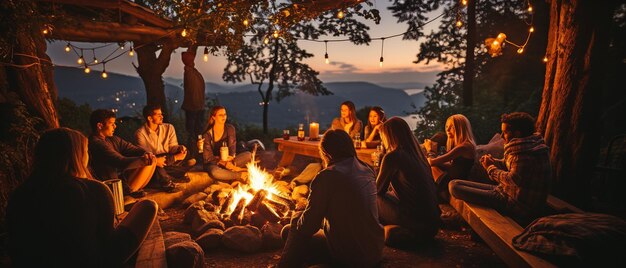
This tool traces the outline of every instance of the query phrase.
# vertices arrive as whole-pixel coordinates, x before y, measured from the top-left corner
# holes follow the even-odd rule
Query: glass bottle
[[[220,149],[220,157],[222,161],[227,161],[228,159],[229,153],[229,149],[226,142],[225,141],[222,143],[222,147]]]
[[[199,143],[198,146],[198,153],[201,154],[202,154],[204,150],[203,149],[204,145],[203,141],[202,143]],[[198,135],[198,141],[202,140],[202,135]]]
[[[297,140],[300,141],[304,141],[305,137],[304,124],[299,124],[297,135]]]
[[[383,154],[384,154],[383,150],[383,146],[382,145],[378,145],[376,150],[373,154],[375,155],[373,163],[375,167],[379,167],[380,166],[380,162],[382,159]]]
[[[356,133],[358,134],[355,134],[354,141],[354,147],[357,149],[361,148],[361,143],[360,134]]]

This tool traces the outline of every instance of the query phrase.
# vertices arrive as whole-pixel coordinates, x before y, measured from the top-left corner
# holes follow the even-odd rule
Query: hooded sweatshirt
[[[551,180],[551,168],[549,158],[549,151],[542,137],[537,133],[527,137],[511,139],[504,147],[504,159],[498,160],[487,169],[490,178],[498,183],[496,190],[507,198],[508,203],[507,205],[508,209],[526,214],[538,211],[544,207],[550,190]]]

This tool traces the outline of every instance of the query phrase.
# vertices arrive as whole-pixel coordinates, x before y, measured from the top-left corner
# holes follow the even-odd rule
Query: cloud
[[[355,65],[343,62],[333,61],[332,60],[329,64],[333,66],[335,66],[339,68],[339,70],[332,70],[328,72],[341,73],[347,73],[354,72],[359,70]]]

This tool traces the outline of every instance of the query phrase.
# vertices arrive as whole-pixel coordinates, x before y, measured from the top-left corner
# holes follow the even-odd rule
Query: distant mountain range
[[[411,112],[422,106],[425,100],[423,93],[409,95],[402,89],[414,89],[424,85],[420,83],[400,84],[396,83],[385,87],[370,83],[362,82],[332,82],[323,84],[334,94],[327,96],[313,96],[299,92],[278,102],[274,101],[270,102],[269,115],[269,123],[271,128],[283,128],[295,126],[299,123],[306,123],[307,120],[316,121],[324,128],[330,124],[333,118],[339,116],[339,106],[343,101],[350,100],[354,102],[358,109],[367,106],[382,106],[388,116],[404,116],[407,112]],[[118,115],[140,115],[142,107],[146,104],[146,98],[143,83],[139,77],[109,73],[109,77],[105,80],[101,78],[99,72],[94,71],[90,74],[84,74],[83,69],[68,67],[55,67],[54,74],[60,98],[68,98],[79,104],[87,103],[94,109],[101,108],[118,109]],[[256,85],[247,84],[237,85],[222,85],[214,83],[206,83],[207,98],[217,98],[220,104],[228,108],[229,117],[245,124],[262,124],[262,109],[259,105],[260,97]],[[174,107],[174,114],[179,109],[183,98],[182,79],[165,78],[165,94]]]

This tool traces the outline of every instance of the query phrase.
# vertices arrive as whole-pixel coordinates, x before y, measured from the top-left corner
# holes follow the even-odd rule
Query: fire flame
[[[230,215],[236,208],[241,199],[245,199],[245,203],[244,206],[248,205],[254,196],[255,193],[262,189],[267,191],[266,199],[272,199],[272,195],[276,194],[280,194],[276,186],[273,185],[273,176],[258,166],[252,161],[246,165],[248,170],[249,178],[249,184],[241,184],[231,193],[232,197],[232,202],[229,204],[225,214]]]

